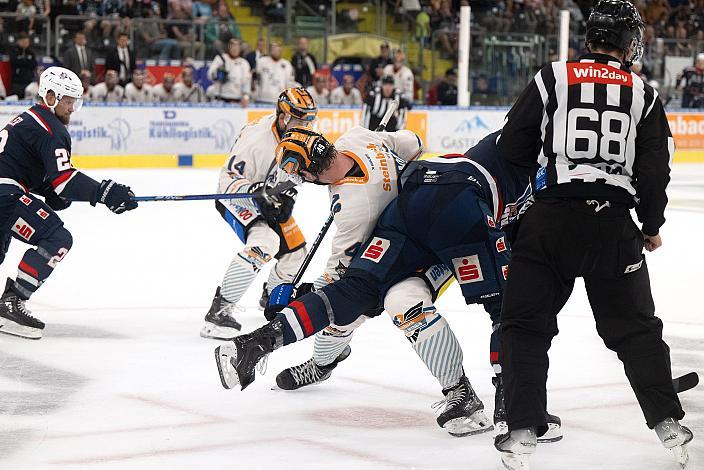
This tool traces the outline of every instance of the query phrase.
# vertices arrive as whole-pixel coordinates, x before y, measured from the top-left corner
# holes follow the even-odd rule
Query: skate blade
[[[494,429],[489,420],[482,411],[477,411],[469,417],[460,417],[449,420],[443,427],[451,435],[455,437],[465,437],[485,433],[493,430]]]
[[[690,460],[688,452],[687,445],[677,446],[671,449],[681,469],[685,470],[689,468],[688,465]]]
[[[555,423],[548,423],[548,431],[542,436],[537,438],[537,443],[552,443],[557,442],[563,439],[563,435],[561,427]]]
[[[3,333],[23,338],[37,340],[42,338],[42,330],[40,329],[21,325],[13,321],[0,317],[0,333]]]
[[[220,340],[232,340],[238,334],[238,330],[234,328],[217,326],[206,322],[200,332],[201,338]]]
[[[523,455],[511,453],[501,453],[501,460],[504,467],[509,470],[530,470],[528,455]]]
[[[231,389],[240,383],[239,378],[235,369],[230,362],[233,357],[236,361],[237,351],[234,345],[229,344],[227,345],[219,346],[214,350],[216,363],[218,370],[222,386],[226,389]]]

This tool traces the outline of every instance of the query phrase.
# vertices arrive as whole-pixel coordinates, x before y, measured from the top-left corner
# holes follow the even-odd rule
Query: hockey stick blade
[[[246,199],[252,198],[256,196],[256,193],[246,194],[227,193],[225,194],[211,194],[189,195],[174,195],[152,196],[138,196],[132,197],[133,201],[141,202],[164,201],[182,201],[205,200],[223,200]],[[286,181],[266,190],[266,194],[271,195],[276,195],[291,188],[295,187],[295,183],[291,181]]]
[[[680,377],[674,378],[672,382],[676,393],[680,393],[695,388],[699,382],[699,378],[697,372],[690,372]]]
[[[392,116],[396,111],[400,105],[400,102],[398,98],[395,98],[390,104],[379,125],[374,131],[380,132],[381,131],[385,131],[387,125],[389,121]]]

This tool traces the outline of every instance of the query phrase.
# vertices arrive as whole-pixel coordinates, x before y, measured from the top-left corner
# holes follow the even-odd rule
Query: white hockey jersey
[[[346,106],[361,105],[362,103],[362,97],[360,91],[354,87],[351,89],[349,94],[346,94],[343,87],[339,86],[333,90],[330,94],[330,104],[335,105],[348,105]]]
[[[190,87],[185,85],[183,82],[179,82],[174,85],[173,89],[178,102],[197,103],[201,103],[207,101],[205,92],[199,83],[193,83]]]
[[[151,85],[145,84],[140,88],[138,88],[131,82],[125,85],[125,101],[132,103],[145,103],[152,102],[153,100],[151,91],[152,89]]]
[[[208,70],[207,76],[216,86],[217,96],[231,100],[240,100],[245,96],[249,96],[251,92],[251,69],[249,63],[244,59],[240,57],[233,58],[228,54],[219,54],[215,56]],[[218,69],[224,68],[227,73],[227,80],[222,83],[216,81]]]
[[[397,71],[394,70],[393,64],[388,64],[383,70],[383,75],[391,75],[394,79],[394,86],[401,91],[403,95],[408,101],[413,102],[414,100],[414,74],[408,67],[404,65]]]
[[[336,150],[354,159],[363,176],[347,177],[328,187],[332,204],[340,204],[340,211],[336,213],[334,219],[337,230],[332,242],[332,253],[328,260],[323,278],[329,283],[339,279],[346,270],[356,250],[371,234],[381,213],[398,194],[398,174],[404,162],[397,165],[397,158],[407,161],[414,160],[422,154],[423,148],[420,138],[411,131],[405,130],[394,132],[375,132],[362,127],[354,127],[341,136],[335,143]]]
[[[263,56],[257,60],[256,72],[259,78],[256,93],[256,100],[260,102],[271,103],[275,103],[283,90],[291,86],[295,83],[294,74],[294,70],[290,62],[285,59],[280,59],[276,62],[269,56]]]
[[[90,93],[90,101],[107,102],[122,102],[124,97],[124,89],[121,85],[116,85],[112,90],[108,90],[107,85],[103,82],[92,87]]]
[[[317,106],[321,105],[325,105],[329,104],[329,96],[330,92],[327,88],[323,88],[322,92],[318,93],[314,86],[310,86],[306,88],[309,93]]]
[[[176,93],[175,85],[171,90],[167,91],[162,82],[152,87],[152,97],[155,102],[179,102],[179,97]]]

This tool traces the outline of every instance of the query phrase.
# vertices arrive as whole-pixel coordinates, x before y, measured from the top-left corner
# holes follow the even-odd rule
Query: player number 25
[[[55,155],[57,158],[57,168],[59,172],[71,169],[70,155],[66,149],[61,148],[55,150]]]

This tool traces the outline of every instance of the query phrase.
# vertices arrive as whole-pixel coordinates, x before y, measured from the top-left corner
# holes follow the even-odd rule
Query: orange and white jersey
[[[236,193],[242,186],[265,180],[270,170],[275,164],[275,150],[280,140],[275,126],[276,114],[272,113],[250,123],[243,127],[237,139],[229,152],[230,156],[221,171],[219,182],[219,192]]]
[[[328,187],[332,205],[340,204],[340,211],[336,213],[334,219],[337,231],[332,241],[332,252],[322,278],[329,282],[339,279],[349,264],[354,253],[371,234],[378,218],[387,205],[398,195],[398,183],[399,173],[406,161],[414,160],[422,154],[423,147],[420,138],[413,132],[406,130],[394,132],[375,132],[362,127],[354,127],[340,137],[335,143],[335,149],[353,159],[356,163],[354,176],[348,176]]]

